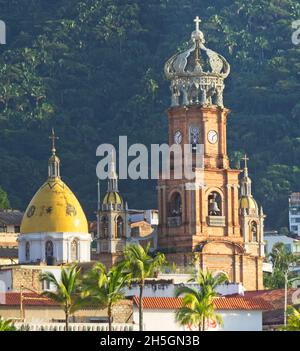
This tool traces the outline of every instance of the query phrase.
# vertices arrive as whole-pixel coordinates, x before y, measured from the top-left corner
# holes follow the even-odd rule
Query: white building
[[[300,192],[295,192],[290,195],[289,200],[289,228],[290,232],[296,234],[300,237]]]
[[[283,243],[288,251],[295,254],[300,254],[300,241],[299,239],[295,239],[291,237],[281,234],[275,231],[271,231],[273,232],[265,232],[265,237],[264,235],[265,243],[265,254],[266,256],[272,252],[272,249],[275,244],[279,243]]]
[[[205,330],[212,331],[262,331],[263,326],[262,321],[262,312],[271,308],[269,304],[260,299],[249,298],[236,296],[230,297],[221,297],[215,299],[215,312],[221,315],[223,322],[223,326],[218,325],[216,321],[212,319],[206,322]],[[143,319],[145,331],[197,331],[199,327],[188,324],[184,326],[179,325],[175,319],[176,312],[182,305],[182,298],[157,297],[146,297],[142,299],[144,312]],[[133,308],[133,320],[134,324],[138,324],[139,319],[138,306],[139,299],[135,296]]]

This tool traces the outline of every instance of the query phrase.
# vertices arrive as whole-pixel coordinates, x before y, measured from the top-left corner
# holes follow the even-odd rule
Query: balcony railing
[[[29,331],[65,331],[65,323],[46,323],[40,322],[42,323],[24,323],[16,322],[15,326],[18,330]],[[69,331],[108,331],[109,328],[107,323],[69,323]],[[132,331],[134,328],[133,324],[117,323],[112,324],[112,331]]]

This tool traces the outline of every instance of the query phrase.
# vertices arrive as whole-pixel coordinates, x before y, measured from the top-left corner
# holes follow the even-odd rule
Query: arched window
[[[124,224],[123,220],[121,216],[120,215],[117,219],[117,238],[122,238],[124,235]]]
[[[253,242],[257,242],[258,241],[257,228],[257,223],[253,221],[251,224],[251,228],[252,240]]]
[[[214,191],[210,193],[208,197],[208,215],[211,216],[221,216],[222,214],[222,201],[221,197],[219,193],[215,191]]]
[[[53,242],[51,241],[47,241],[45,245],[45,253],[46,259],[49,258],[53,257],[54,255],[54,251]]]
[[[182,207],[181,198],[180,194],[176,192],[172,195],[169,206],[169,213],[170,217],[181,217],[182,211]]]
[[[200,143],[200,128],[196,126],[190,126],[189,131],[189,141],[192,147],[192,152],[196,152],[197,150],[197,145],[201,144]]]
[[[107,216],[103,216],[105,217],[102,217],[101,222],[101,233],[103,238],[107,238],[108,236],[108,220]]]
[[[26,242],[25,247],[25,257],[26,261],[30,261],[30,243],[28,242]]]
[[[78,261],[78,242],[77,240],[73,240],[71,243],[71,261],[73,262]]]

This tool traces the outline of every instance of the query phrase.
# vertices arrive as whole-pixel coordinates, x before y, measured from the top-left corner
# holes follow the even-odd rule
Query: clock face
[[[182,141],[182,134],[180,130],[177,130],[174,135],[174,141],[176,144],[180,144]]]
[[[208,133],[207,138],[208,136],[208,140],[211,144],[215,144],[218,140],[218,135],[217,131],[214,130],[210,130]]]

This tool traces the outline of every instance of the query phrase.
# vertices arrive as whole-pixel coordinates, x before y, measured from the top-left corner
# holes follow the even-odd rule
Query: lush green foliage
[[[197,13],[201,16],[208,46],[223,54],[232,65],[232,74],[227,81],[225,103],[232,111],[228,128],[229,151],[234,165],[239,163],[238,156],[246,151],[251,159],[249,164],[256,198],[264,205],[269,227],[287,226],[287,196],[291,191],[300,189],[300,131],[299,116],[300,110],[299,67],[300,47],[291,44],[292,20],[300,19],[300,6],[298,0],[202,0],[129,0],[0,0],[1,18],[7,25],[7,45],[0,46],[0,160],[1,166],[0,185],[8,192],[12,207],[23,209],[46,177],[47,158],[49,154],[48,134],[52,125],[60,137],[58,148],[62,161],[62,175],[77,194],[91,218],[96,207],[95,152],[97,146],[104,142],[117,144],[119,135],[128,135],[129,142],[160,143],[167,141],[167,121],[163,111],[169,106],[170,96],[168,85],[163,76],[163,63],[180,47],[185,45],[193,28],[193,19]],[[122,181],[121,189],[131,207],[156,207],[155,181]]]
[[[264,278],[264,287],[274,289],[281,288],[285,288],[285,275],[287,271],[288,286],[291,286],[291,283],[296,279],[297,275],[293,273],[291,269],[292,265],[297,263],[300,260],[298,256],[288,251],[283,243],[279,242],[273,245],[272,251],[269,256],[271,262],[273,267],[273,271],[271,275],[265,273]]]
[[[6,320],[1,317],[0,318],[0,331],[6,331],[4,332],[11,331],[16,331],[16,327],[15,329],[13,322],[10,320]]]
[[[165,255],[161,253],[157,253],[154,257],[151,256],[149,251],[150,247],[149,243],[145,249],[139,244],[130,244],[125,247],[124,256],[124,260],[120,264],[125,273],[126,271],[130,274],[130,278],[131,282],[136,282],[139,286],[139,330],[142,331],[143,329],[143,291],[144,287],[145,279],[153,277],[154,273],[160,270],[162,266],[166,264],[166,260]]]
[[[291,331],[300,331],[300,310],[298,310],[294,307],[293,306],[289,306],[287,311],[288,313],[287,326],[283,328],[282,329],[282,330]]]
[[[108,312],[109,326],[109,331],[113,330],[112,329],[112,309],[113,305],[119,301],[124,298],[125,288],[129,281],[130,277],[128,273],[124,273],[121,267],[117,265],[112,267],[108,272],[105,267],[100,261],[85,275],[82,282],[83,294],[84,299],[89,300],[91,304],[94,304],[103,307],[107,308]]]
[[[185,286],[177,288],[176,297],[183,296],[183,306],[176,313],[176,320],[182,325],[192,324],[193,326],[197,326],[199,331],[206,329],[206,322],[210,319],[214,319],[221,327],[223,322],[221,316],[214,312],[213,298],[217,296],[216,287],[221,284],[225,283],[229,279],[223,274],[214,276],[209,272],[205,272],[200,271],[190,280],[197,283],[198,288],[193,288]]]
[[[7,194],[0,186],[0,209],[8,209],[10,206]]]
[[[73,267],[69,268],[61,268],[61,275],[60,279],[56,279],[53,273],[49,272],[46,272],[41,275],[40,279],[54,285],[55,289],[54,291],[44,291],[43,294],[52,300],[60,305],[63,309],[65,313],[66,330],[69,330],[69,316],[82,307],[86,302],[80,294],[79,284],[79,280],[80,268],[74,265]]]

